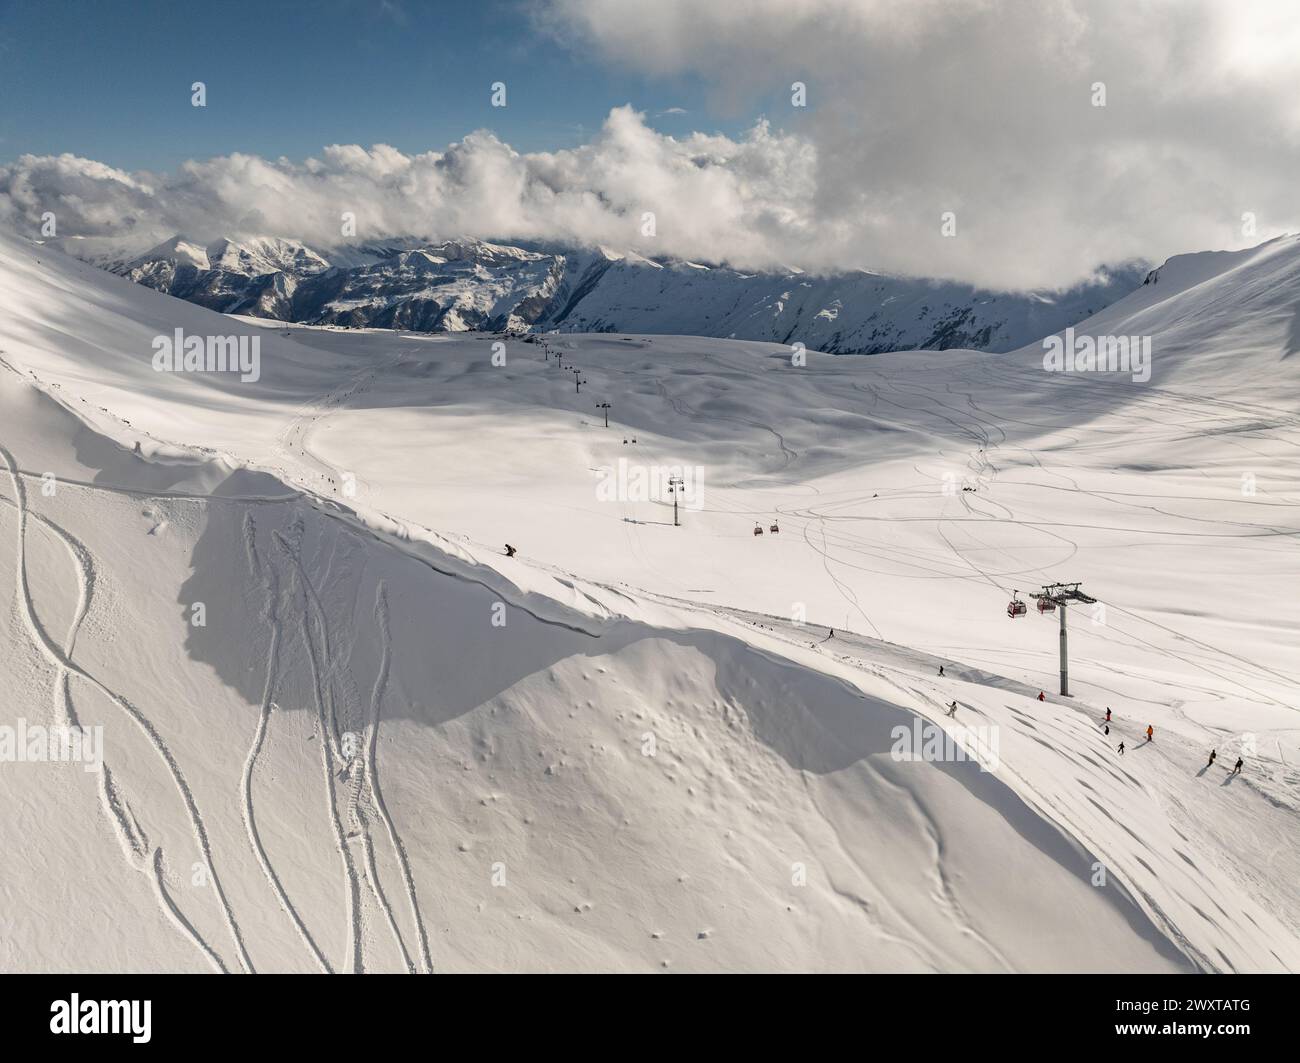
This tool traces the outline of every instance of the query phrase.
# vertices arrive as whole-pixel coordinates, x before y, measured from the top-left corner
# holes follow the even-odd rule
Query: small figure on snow
[[[515,556],[516,552],[516,548],[507,543],[505,545],[505,550],[506,556],[511,557]]]
[[[1106,709],[1105,722],[1108,723],[1111,721],[1111,710],[1109,707]]]
[[[1123,755],[1125,751],[1125,745],[1122,740],[1118,747],[1118,754]]]
[[[1212,749],[1208,759],[1207,768],[1212,767],[1217,755],[1216,751]]]
[[[1041,689],[1037,699],[1041,702],[1045,702],[1045,694]]]
[[[944,668],[941,664],[938,670],[938,677],[944,677],[945,673]]]
[[[950,717],[955,717],[955,713],[958,707],[957,702],[954,700],[949,707],[946,714]]]
[[[1244,761],[1239,757],[1230,775],[1233,776],[1241,773]]]
[[[1147,741],[1152,743],[1153,739],[1153,727],[1149,724],[1146,731]]]

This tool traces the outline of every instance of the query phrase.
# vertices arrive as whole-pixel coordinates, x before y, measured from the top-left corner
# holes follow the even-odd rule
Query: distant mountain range
[[[681,334],[793,343],[832,353],[877,353],[894,350],[968,348],[1006,352],[1086,318],[1141,285],[1150,267],[1131,263],[1109,271],[1097,281],[1062,292],[998,293],[960,284],[877,274],[865,271],[813,276],[796,270],[745,272],[722,266],[595,249],[506,245],[477,240],[457,240],[433,244],[410,237],[324,250],[277,237],[223,239],[204,245],[178,236],[130,258],[101,241],[55,240],[62,249],[139,283],[214,310],[289,322],[441,332],[488,330]]]

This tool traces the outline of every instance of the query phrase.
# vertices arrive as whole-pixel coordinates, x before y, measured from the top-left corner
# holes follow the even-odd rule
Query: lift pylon
[[[1059,609],[1060,626],[1059,630],[1060,694],[1069,697],[1068,682],[1067,613],[1069,604],[1094,604],[1096,600],[1080,590],[1081,583],[1060,583],[1044,586],[1041,591],[1029,595],[1038,601],[1040,612],[1046,612],[1054,608]]]

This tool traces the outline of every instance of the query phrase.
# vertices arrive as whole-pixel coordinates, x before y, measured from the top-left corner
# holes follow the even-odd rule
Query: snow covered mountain
[[[69,239],[60,246],[142,284],[215,310],[291,322],[443,332],[482,330],[664,333],[795,343],[829,353],[876,353],[895,350],[969,348],[1004,352],[1070,325],[1111,303],[1141,283],[1147,267],[1131,265],[1112,271],[1100,280],[1062,293],[994,293],[965,286],[858,272],[821,277],[793,271],[748,273],[698,263],[652,260],[633,254],[548,247],[525,248],[467,240],[428,245],[409,238],[327,251],[280,239],[221,240],[205,247],[178,236],[134,258]]]
[[[1153,375],[1045,371],[1043,349],[792,359],[784,345],[683,337],[605,334],[549,337],[583,387],[538,343],[508,341],[502,363],[489,336],[269,327],[169,298],[46,248],[0,240],[0,725],[43,749],[34,728],[102,727],[101,764],[23,758],[0,732],[1,968],[8,970],[446,971],[450,970],[1300,971],[1297,602],[1283,590],[1300,580],[1300,383],[1295,376],[1300,240],[1290,237],[1241,254],[1182,256],[1078,330],[1153,339]],[[1101,609],[1071,609],[1072,697],[1056,697],[1057,620],[1005,615],[1011,593],[1081,579]],[[156,366],[157,343],[186,336],[259,342],[259,375]],[[681,526],[653,473],[690,470]]]

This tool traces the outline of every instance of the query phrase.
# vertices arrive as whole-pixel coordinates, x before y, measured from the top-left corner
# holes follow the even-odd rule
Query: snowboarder
[[[516,552],[516,548],[507,543],[505,547],[506,556],[511,557],[515,556]]]
[[[938,671],[938,677],[944,677],[944,667],[940,664]]]
[[[1045,694],[1041,689],[1039,694],[1036,699],[1041,702],[1045,701]]]
[[[1125,751],[1125,745],[1122,740],[1118,747],[1118,751],[1120,755],[1123,755]]]
[[[1208,759],[1207,768],[1212,767],[1217,755],[1216,751],[1212,749]]]
[[[1111,709],[1108,707],[1106,710],[1105,722],[1108,723],[1111,721]]]
[[[829,628],[828,640],[834,638],[834,630],[832,627],[830,630]]]
[[[1104,734],[1108,736],[1109,734],[1109,726],[1105,724],[1104,730]]]
[[[1153,728],[1149,723],[1146,733],[1147,738],[1148,742],[1153,741]]]
[[[1230,774],[1230,776],[1235,775],[1240,773],[1243,766],[1243,759],[1239,757],[1235,765],[1233,770]]]
[[[949,707],[946,714],[950,717],[955,717],[955,713],[958,707],[956,701],[954,700]]]

